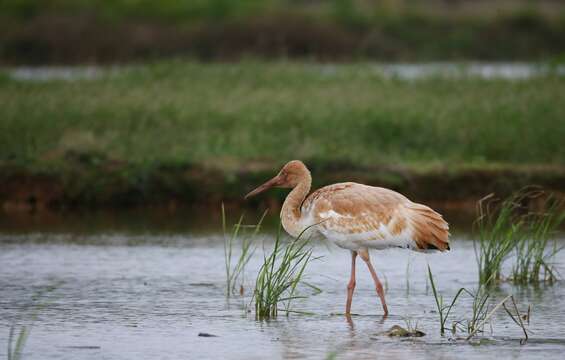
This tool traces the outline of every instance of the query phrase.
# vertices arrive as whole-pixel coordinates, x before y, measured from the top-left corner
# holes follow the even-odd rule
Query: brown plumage
[[[302,221],[306,227],[312,223],[318,224],[316,229],[329,239],[338,238],[338,246],[352,249],[365,247],[369,248],[406,247],[415,250],[444,250],[449,249],[448,240],[448,225],[438,213],[426,206],[412,202],[402,195],[391,190],[349,182],[336,184],[324,187],[314,192],[305,199],[301,207],[301,212],[307,221]],[[348,245],[341,241],[342,236],[354,235],[358,235],[350,240]],[[307,220],[311,217],[312,221]]]
[[[442,251],[449,250],[449,229],[448,225],[443,219],[441,215],[425,205],[410,203],[409,208],[412,212],[411,218],[414,229],[414,241],[416,242],[419,249],[436,249]]]
[[[284,229],[291,235],[296,237],[305,230],[308,235],[320,234],[341,247],[352,251],[352,273],[348,289],[348,296],[346,308],[346,315],[350,312],[352,294],[355,283],[355,259],[358,253],[368,265],[386,314],[388,313],[381,284],[371,264],[368,252],[370,248],[381,249],[392,247],[409,248],[416,251],[437,250],[442,251],[449,250],[449,238],[448,225],[438,213],[425,205],[414,203],[404,196],[392,190],[350,182],[334,184],[322,188],[309,195],[311,184],[311,174],[301,161],[295,160],[286,164],[277,176],[249,193],[246,197],[255,195],[272,187],[281,187],[292,188],[283,205],[281,212],[281,219]]]

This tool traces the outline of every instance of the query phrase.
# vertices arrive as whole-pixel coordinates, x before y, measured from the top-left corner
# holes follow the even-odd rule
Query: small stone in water
[[[383,335],[399,337],[420,337],[425,336],[425,333],[416,329],[411,330],[407,330],[398,325],[394,325],[387,331],[383,333],[380,334]]]
[[[217,337],[217,335],[210,334],[208,333],[202,333],[202,332],[197,335],[200,337]]]

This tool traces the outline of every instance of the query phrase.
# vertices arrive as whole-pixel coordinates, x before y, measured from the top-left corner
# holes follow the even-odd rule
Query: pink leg
[[[385,299],[383,287],[377,276],[376,272],[371,263],[368,250],[366,249],[359,252],[360,257],[364,260],[370,272],[376,287],[376,290],[379,297],[383,306],[384,316],[388,316],[388,310]]]
[[[353,293],[356,285],[355,274],[356,261],[357,253],[356,251],[352,251],[351,274],[350,280],[347,287],[347,296],[346,309],[345,314],[349,316],[351,308]]]

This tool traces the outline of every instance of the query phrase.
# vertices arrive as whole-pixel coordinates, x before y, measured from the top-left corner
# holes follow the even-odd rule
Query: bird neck
[[[311,177],[308,173],[287,196],[283,204],[281,212],[281,220],[283,227],[287,233],[296,238],[303,230],[300,223],[301,213],[301,205],[311,189]]]

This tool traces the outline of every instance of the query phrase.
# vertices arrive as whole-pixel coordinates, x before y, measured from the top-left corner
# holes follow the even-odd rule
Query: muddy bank
[[[250,201],[243,201],[244,194],[276,173],[279,169],[269,166],[252,166],[236,171],[219,170],[198,165],[164,166],[148,169],[141,169],[121,164],[105,164],[86,167],[73,167],[62,172],[32,172],[16,167],[4,167],[0,172],[0,206],[5,213],[28,212],[47,210],[54,211],[73,209],[124,209],[151,206],[159,206],[173,209],[187,206],[205,211],[216,209],[222,201],[230,208],[241,208],[256,209],[268,207],[277,209],[283,201],[287,191],[277,189]],[[440,169],[421,171],[406,168],[382,167],[360,168],[342,164],[311,164],[315,188],[337,182],[352,181],[394,189],[414,200],[428,203],[442,209],[452,209],[473,211],[477,200],[489,193],[494,192],[503,196],[528,185],[538,185],[561,196],[565,195],[565,167],[498,168],[488,169],[473,168],[456,170]]]

